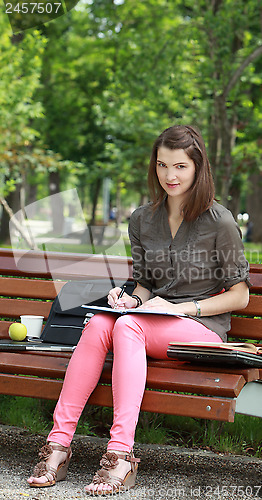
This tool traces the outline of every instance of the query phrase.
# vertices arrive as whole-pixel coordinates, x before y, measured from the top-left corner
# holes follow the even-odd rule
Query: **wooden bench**
[[[262,370],[256,368],[240,369],[224,367],[214,367],[195,365],[173,361],[160,361],[148,359],[147,385],[142,404],[142,410],[153,412],[233,422],[235,412],[262,417]],[[107,276],[109,268],[114,278],[132,279],[132,264],[131,259],[109,256],[106,261],[100,256],[91,255],[48,253],[48,259],[43,252],[23,252],[0,249],[0,334],[0,338],[7,338],[9,325],[22,314],[39,314],[47,318],[52,302],[58,291],[68,279],[83,279]],[[71,353],[36,353],[28,352],[0,352],[0,393],[4,394],[57,400],[62,386],[62,382]],[[249,304],[245,310],[237,311],[237,316],[233,316],[230,337],[235,341],[239,339],[251,339],[256,342],[262,340],[262,265],[251,265],[251,280],[253,284]],[[104,406],[112,406],[111,381],[112,358],[108,355],[99,384],[89,399],[89,404]]]

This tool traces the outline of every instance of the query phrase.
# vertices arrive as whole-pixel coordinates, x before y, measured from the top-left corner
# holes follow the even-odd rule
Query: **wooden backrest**
[[[250,280],[252,284],[250,291],[250,298],[248,306],[245,309],[236,311],[232,313],[231,329],[228,335],[234,339],[250,339],[262,341],[262,264],[250,264]]]
[[[67,280],[72,279],[102,278],[108,276],[115,279],[132,279],[132,258],[109,256],[105,257],[97,255],[48,253],[31,251],[26,253],[19,251],[12,252],[12,250],[0,249],[0,317],[2,321],[0,327],[0,337],[6,336],[11,322],[20,317],[21,314],[40,314],[47,318],[54,298]],[[249,304],[245,309],[233,312],[231,330],[228,335],[235,339],[250,339],[262,341],[262,264],[250,264],[250,280],[252,284]]]
[[[132,260],[122,257],[92,255],[82,254],[70,254],[35,252],[12,251],[8,249],[0,249],[0,321],[0,338],[7,337],[10,323],[20,318],[21,314],[31,314],[42,315],[47,318],[51,308],[52,302],[67,280],[72,279],[104,278],[108,276],[109,286],[111,286],[110,278],[127,280],[132,278]]]

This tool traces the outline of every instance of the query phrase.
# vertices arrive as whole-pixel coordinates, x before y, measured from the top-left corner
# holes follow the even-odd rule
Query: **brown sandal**
[[[102,457],[100,464],[102,468],[96,472],[93,478],[92,483],[96,485],[108,484],[111,485],[112,489],[105,490],[89,490],[85,488],[86,493],[93,496],[111,495],[128,490],[134,487],[138,468],[139,458],[135,458],[132,451],[130,453],[122,454],[117,454],[114,452],[107,451]],[[116,476],[112,476],[109,471],[116,468],[119,462],[117,460],[122,459],[128,461],[131,465],[131,469],[126,475],[123,479]]]
[[[72,456],[72,452],[70,447],[68,448],[63,446],[59,444],[50,444],[48,443],[42,447],[39,452],[39,457],[41,461],[34,467],[33,473],[33,477],[39,477],[44,476],[49,480],[44,483],[29,483],[30,487],[46,487],[55,485],[56,482],[63,480],[66,478],[68,468],[70,460]],[[66,459],[59,465],[57,469],[50,466],[45,462],[51,455],[54,450],[62,451],[67,452]]]

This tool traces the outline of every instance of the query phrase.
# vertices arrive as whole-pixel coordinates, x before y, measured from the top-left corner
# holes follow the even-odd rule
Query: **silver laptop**
[[[37,339],[30,340],[18,341],[14,341],[7,339],[0,339],[0,351],[40,351],[63,352],[73,352],[76,346],[46,343],[40,339],[36,340]]]

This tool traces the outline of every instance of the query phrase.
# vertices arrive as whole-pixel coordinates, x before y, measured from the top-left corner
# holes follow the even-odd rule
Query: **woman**
[[[226,340],[226,333],[230,328],[230,311],[246,307],[249,297],[248,264],[245,258],[239,229],[230,212],[214,200],[214,189],[211,171],[203,140],[199,132],[191,126],[173,126],[164,131],[155,141],[150,162],[148,179],[152,202],[135,210],[130,218],[129,233],[132,251],[134,276],[136,287],[132,296],[125,293],[119,299],[120,287],[109,291],[108,302],[111,307],[124,308],[140,308],[150,311],[185,313],[186,317],[134,314],[119,316],[112,314],[97,314],[88,323],[69,364],[61,394],[54,413],[54,426],[40,455],[43,460],[36,467],[33,474],[28,480],[30,486],[40,487],[52,485],[65,477],[71,454],[70,444],[80,415],[90,395],[98,383],[107,352],[112,349],[114,353],[112,384],[114,408],[114,418],[107,450],[100,463],[101,467],[85,490],[91,495],[116,493],[134,485],[139,459],[135,458],[132,451],[135,431],[146,381],[146,355],[158,359],[167,359],[167,346],[170,341],[199,341],[218,342]]]

